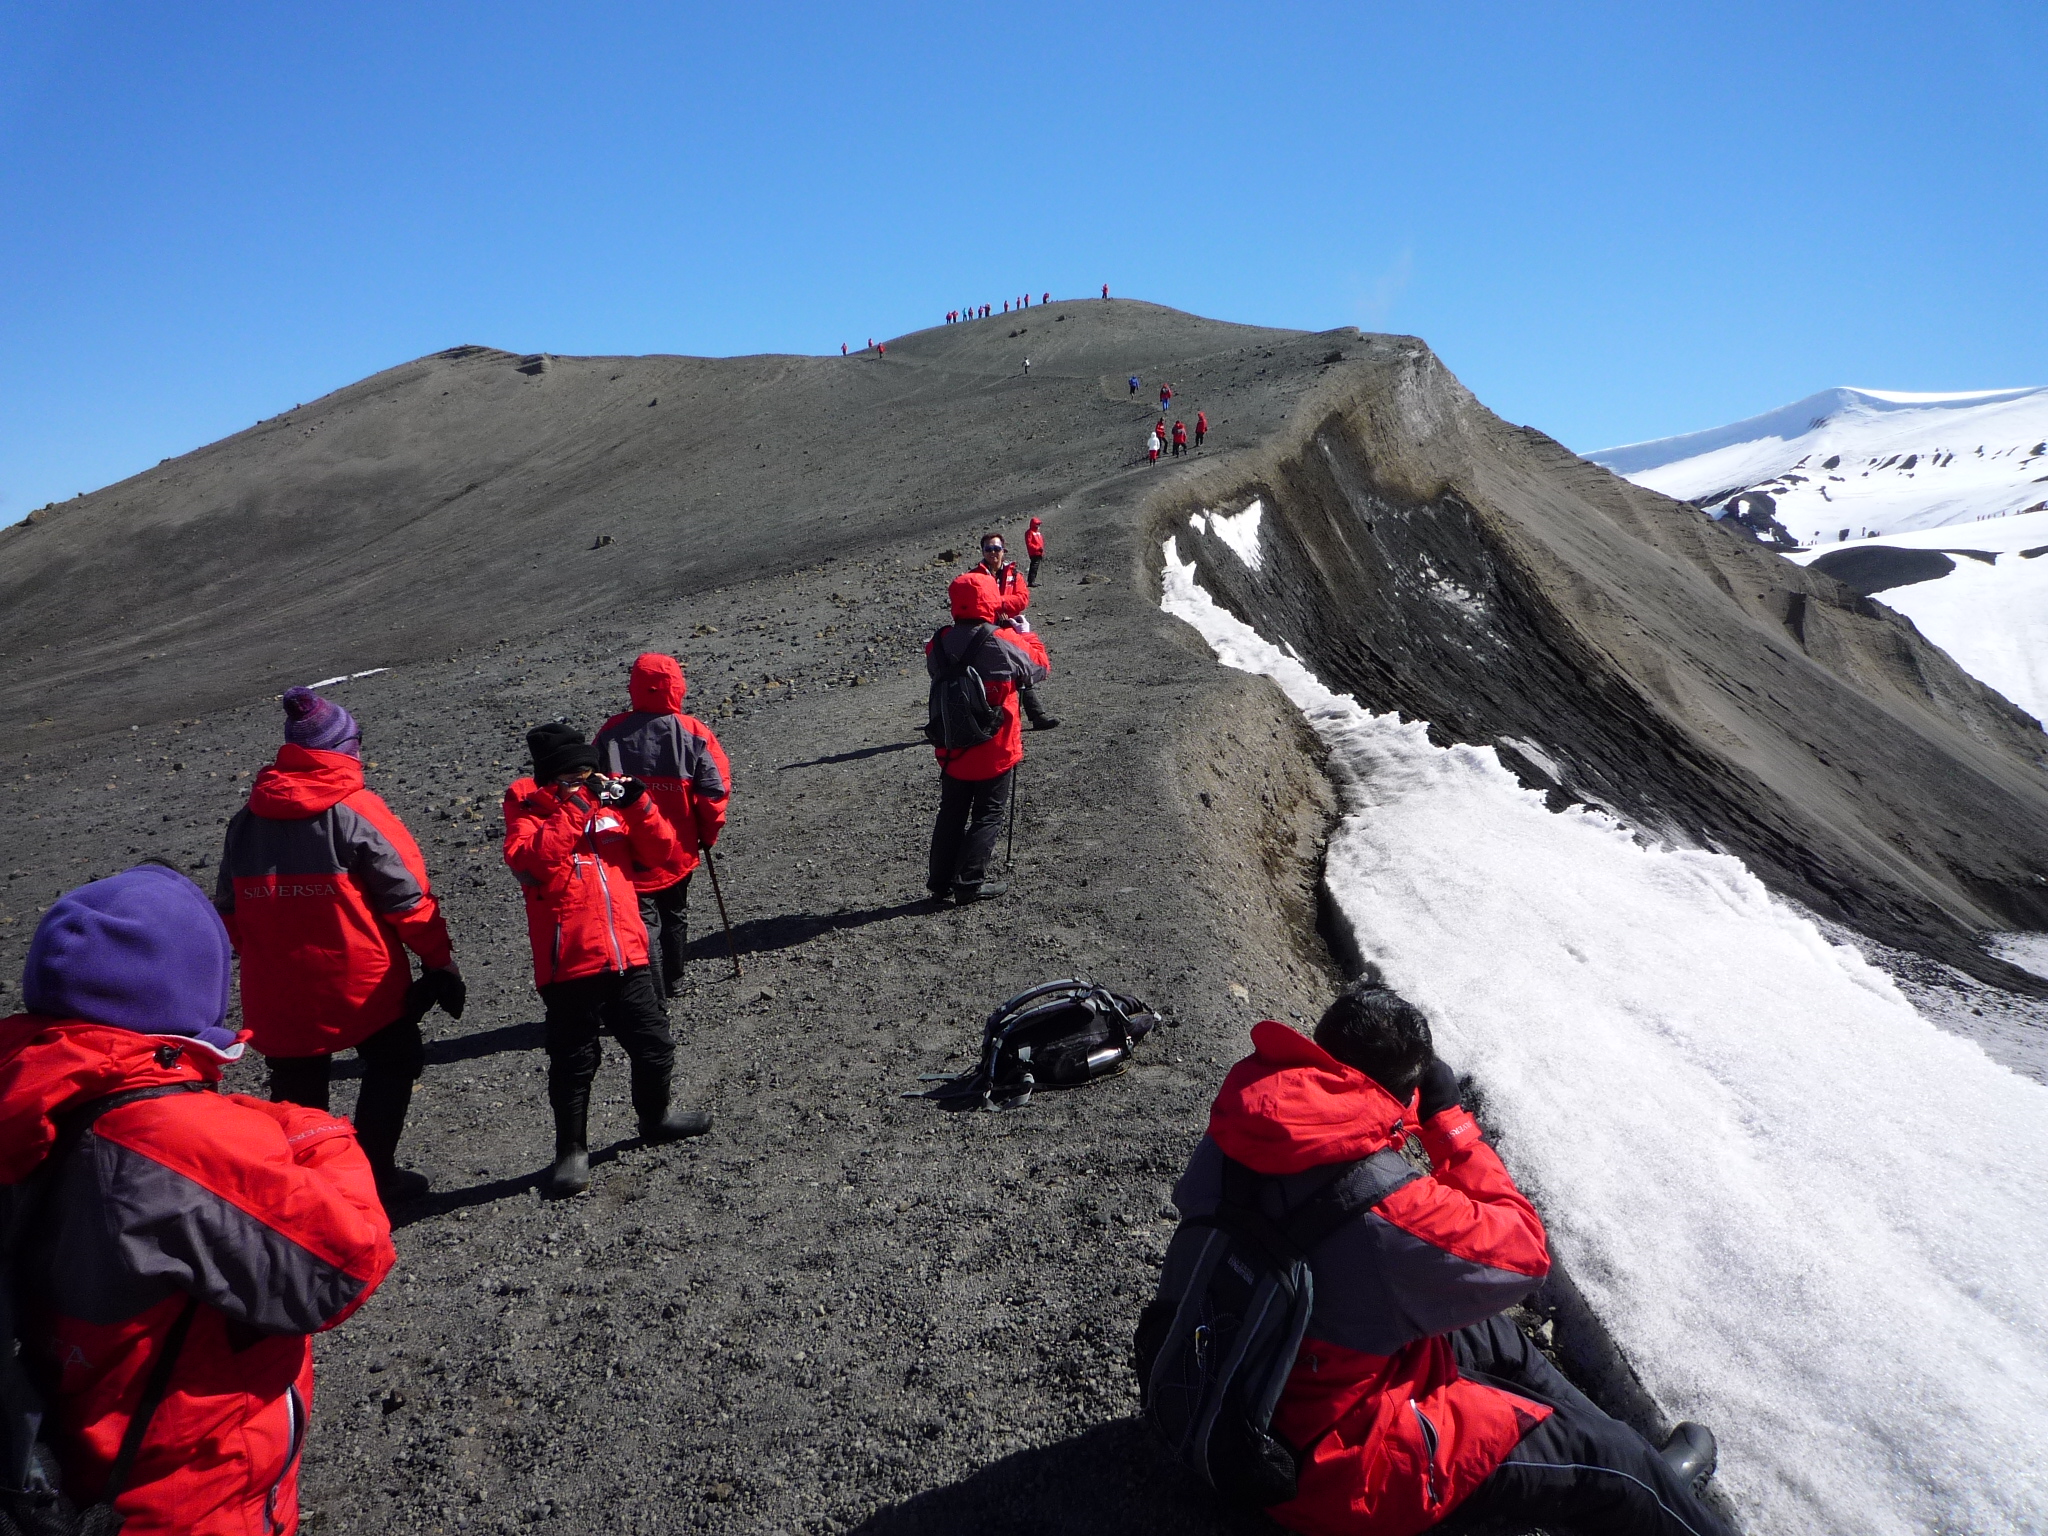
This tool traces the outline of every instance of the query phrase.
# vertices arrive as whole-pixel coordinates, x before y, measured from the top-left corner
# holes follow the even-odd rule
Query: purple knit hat
[[[23,995],[28,1011],[61,1018],[74,1018],[142,1033],[190,1036],[224,1053],[235,1045],[235,1036],[224,1024],[230,998],[232,949],[223,924],[208,898],[185,875],[161,865],[145,864],[70,891],[47,909],[33,937],[23,975]]]
[[[287,718],[285,741],[307,749],[340,752],[359,757],[361,731],[352,715],[342,706],[321,697],[304,687],[294,687],[283,693],[282,702]]]

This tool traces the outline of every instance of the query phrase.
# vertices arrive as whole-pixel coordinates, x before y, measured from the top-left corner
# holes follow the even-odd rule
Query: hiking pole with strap
[[[734,969],[736,979],[742,978],[743,974],[715,863],[710,846],[706,845],[702,848],[703,860],[710,874]]]

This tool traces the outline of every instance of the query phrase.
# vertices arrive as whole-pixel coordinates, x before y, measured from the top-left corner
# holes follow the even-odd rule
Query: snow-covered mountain
[[[1801,545],[1927,529],[2048,508],[2048,387],[1932,395],[1838,387],[1725,427],[1592,452],[1585,456],[1640,484],[1718,513],[1736,500],[1769,513]]]
[[[1736,516],[1750,530],[1903,613],[1960,665],[2038,718],[2048,720],[2048,463],[2048,388],[1923,395],[1840,387],[1729,426],[1596,452],[1586,456],[1637,483],[1698,505],[1711,517]]]

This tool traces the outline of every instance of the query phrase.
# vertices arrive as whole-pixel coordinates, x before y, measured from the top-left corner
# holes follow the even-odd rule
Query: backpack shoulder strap
[[[197,1298],[188,1294],[183,1307],[166,1336],[158,1357],[153,1365],[142,1396],[131,1416],[120,1447],[100,1494],[99,1503],[111,1507],[124,1489],[133,1464],[145,1440],[150,1423],[168,1392],[171,1379],[199,1305]]]
[[[1311,1198],[1291,1213],[1283,1224],[1287,1237],[1305,1254],[1311,1252],[1346,1222],[1372,1209],[1399,1188],[1421,1177],[1396,1148],[1388,1148],[1345,1166]]]

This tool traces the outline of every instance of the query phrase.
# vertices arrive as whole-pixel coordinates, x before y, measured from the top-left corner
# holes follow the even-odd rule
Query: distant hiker
[[[1102,299],[1106,300],[1110,298],[1109,286],[1106,282],[1101,285],[1101,295]]]
[[[1129,389],[1130,395],[1135,396],[1140,386],[1141,381],[1139,375],[1133,374],[1128,378]]]
[[[299,1474],[315,1387],[311,1335],[340,1325],[378,1288],[396,1259],[371,1169],[347,1123],[325,1111],[218,1092],[223,1070],[244,1048],[226,1022],[233,978],[230,939],[204,894],[181,873],[149,864],[71,890],[42,915],[21,977],[25,1011],[0,1022],[0,1182],[9,1187],[9,1284],[21,1354],[5,1369],[29,1374],[43,1398],[41,1428],[68,1494],[81,1505],[110,1500],[114,1512],[61,1528],[163,1533],[290,1532],[297,1528]],[[28,1450],[13,1434],[27,1407],[9,1395],[9,1440],[17,1458]],[[7,1472],[18,1489],[22,1460]],[[23,1529],[58,1530],[38,1519]]]
[[[346,709],[299,686],[284,693],[285,739],[273,763],[259,771],[246,804],[228,823],[213,901],[241,958],[242,1021],[267,1062],[271,1099],[327,1111],[333,1055],[354,1048],[363,1069],[355,1114],[356,1134],[384,1199],[394,1205],[427,1192],[428,1179],[394,1162],[415,1085],[426,1064],[420,1020],[436,1002],[453,1018],[463,1014],[466,991],[420,850],[400,819],[365,785],[358,724]],[[418,956],[424,970],[415,982],[406,950]]]
[[[1036,585],[1040,566],[1044,556],[1045,546],[1041,519],[1035,516],[1030,519],[1025,538],[1025,546],[1030,562],[1026,579],[1028,585]]]
[[[886,358],[886,343],[880,343],[877,347],[878,358]]]
[[[842,342],[841,347],[843,357],[848,355],[848,347],[846,343]]]
[[[1027,357],[1023,359],[1023,371],[1025,375],[1029,375],[1031,367],[1030,359]]]
[[[1162,384],[1159,393],[1159,410],[1163,418],[1169,407],[1173,394],[1170,385]]]
[[[1312,1040],[1270,1019],[1252,1028],[1253,1052],[1226,1075],[1203,1136],[1172,1196],[1184,1222],[1165,1255],[1158,1294],[1138,1326],[1139,1371],[1151,1413],[1175,1413],[1152,1370],[1186,1364],[1186,1324],[1175,1317],[1221,1209],[1244,1209],[1283,1232],[1302,1229],[1313,1281],[1313,1314],[1270,1428],[1295,1457],[1300,1478],[1294,1497],[1267,1509],[1274,1521],[1308,1536],[1366,1536],[1423,1531],[1453,1512],[1485,1525],[1670,1536],[1725,1536],[1726,1528],[1694,1492],[1714,1468],[1714,1438],[1701,1426],[1681,1423],[1662,1452],[1590,1403],[1502,1312],[1535,1289],[1551,1268],[1544,1225],[1459,1102],[1459,1076],[1435,1054],[1427,1018],[1395,993],[1371,979],[1346,987],[1320,1019]],[[1421,1175],[1399,1152],[1406,1135],[1419,1135],[1433,1172]]]
[[[996,622],[999,627],[1019,631],[1026,647],[1038,662],[1049,669],[1050,659],[1041,640],[1031,632],[1031,625],[1024,615],[1030,601],[1029,583],[1013,562],[1008,561],[1001,535],[987,534],[981,542],[981,563],[975,569],[988,575],[996,587]],[[1026,681],[1018,684],[1019,703],[1035,731],[1058,728],[1059,721],[1044,710],[1032,682]]]
[[[1161,449],[1165,449],[1170,441],[1170,432],[1166,421],[1162,415],[1155,423],[1153,430],[1154,434],[1158,437]]]
[[[926,646],[927,671],[933,682],[935,755],[942,769],[940,805],[931,840],[927,887],[935,901],[950,895],[961,905],[1006,894],[1009,882],[988,880],[987,871],[1008,805],[1023,749],[1016,690],[1044,678],[1048,671],[1016,632],[997,629],[997,584],[985,570],[977,568],[953,578],[948,595],[954,622],[938,630]],[[956,714],[942,694],[947,685],[978,679],[980,695],[991,715],[986,736],[972,744],[947,745],[945,720]]]
[[[1002,311],[1005,315],[1009,312],[1010,306],[1010,302],[1007,300],[1002,301]]]
[[[1146,442],[1146,449],[1149,461],[1156,464],[1162,448],[1162,441],[1156,428],[1149,432]]]
[[[709,1114],[670,1107],[674,1047],[654,981],[632,870],[673,868],[682,851],[675,833],[641,780],[598,776],[599,753],[567,724],[545,724],[527,733],[534,774],[510,784],[504,798],[504,860],[523,888],[537,987],[546,1009],[545,1044],[549,1060],[548,1094],[555,1125],[555,1158],[544,1191],[556,1199],[582,1193],[590,1184],[587,1125],[590,1090],[600,1059],[600,1034],[609,1031],[630,1058],[630,1096],[642,1137],[653,1143],[701,1134],[711,1127]]]
[[[1041,303],[1049,303],[1050,297],[1049,290],[1042,295]]]
[[[728,815],[731,780],[729,760],[711,727],[681,710],[688,685],[676,657],[649,651],[636,658],[629,675],[630,711],[610,717],[592,741],[604,771],[616,778],[635,778],[644,783],[676,836],[678,856],[670,865],[654,869],[634,861],[631,867],[640,913],[649,937],[649,959],[656,991],[670,999],[681,991],[688,923],[687,903],[690,880],[700,860],[698,852],[714,846]]]
[[[1176,419],[1172,429],[1172,456],[1178,458],[1188,451],[1188,430],[1184,421]]]
[[[1198,411],[1197,420],[1195,426],[1194,444],[1198,449],[1202,444],[1208,429],[1205,411]]]

